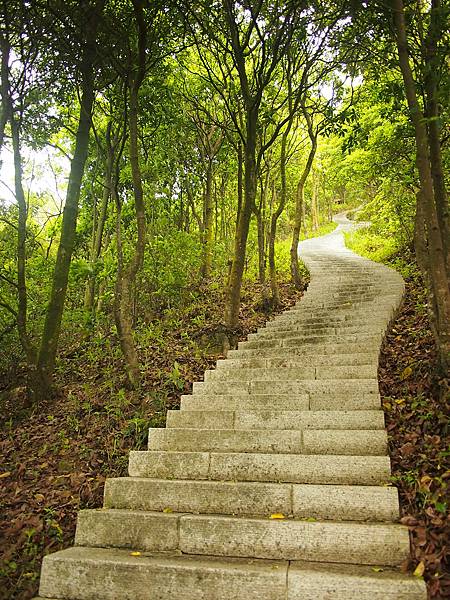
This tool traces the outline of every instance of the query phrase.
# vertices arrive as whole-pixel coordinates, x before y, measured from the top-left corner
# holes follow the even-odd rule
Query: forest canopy
[[[261,285],[261,307],[275,307],[280,304],[279,273],[288,273],[299,290],[303,284],[297,248],[300,238],[326,229],[336,211],[359,208],[360,218],[373,223],[363,242],[388,253],[413,245],[428,291],[428,303],[441,372],[448,372],[450,343],[448,168],[449,164],[449,7],[439,0],[426,2],[280,1],[252,1],[41,0],[5,0],[1,2],[0,227],[0,369],[5,374],[12,365],[23,365],[31,404],[52,393],[58,361],[65,361],[63,349],[74,345],[87,353],[98,337],[113,336],[121,350],[129,387],[140,389],[143,332],[168,309],[181,309],[200,291],[224,289],[222,327],[229,338],[239,325],[243,280],[258,280]]]

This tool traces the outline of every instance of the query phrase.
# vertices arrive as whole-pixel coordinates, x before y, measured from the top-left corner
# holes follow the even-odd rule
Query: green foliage
[[[345,233],[345,240],[346,246],[356,253],[377,262],[385,262],[399,250],[398,242],[392,237],[387,237],[372,227],[357,230],[349,233]]]
[[[141,302],[145,305],[147,301],[152,308],[176,306],[184,301],[192,284],[197,281],[201,262],[201,246],[197,235],[175,230],[171,228],[163,234],[153,236],[149,241],[140,283]]]

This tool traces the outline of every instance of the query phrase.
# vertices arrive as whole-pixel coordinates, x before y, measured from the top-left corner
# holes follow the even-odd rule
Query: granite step
[[[380,410],[360,411],[287,411],[276,409],[278,410],[242,410],[202,411],[168,410],[166,428],[195,428],[207,430],[214,429],[263,429],[298,430],[311,429],[334,430],[357,430],[364,429],[379,430],[384,429],[384,413]]]
[[[217,452],[270,453],[300,454],[367,455],[372,456],[385,455],[387,451],[387,435],[385,430],[275,430],[266,429],[238,430],[233,429],[217,430],[210,430],[182,428],[151,428],[149,431],[148,450]]]
[[[393,522],[399,519],[398,491],[391,487],[254,482],[228,481],[163,480],[143,478],[126,477],[107,479],[105,485],[104,507],[134,510],[184,512],[204,514],[217,514],[259,516],[268,517],[273,514],[280,513],[287,516],[337,521],[339,520],[356,521]]]
[[[286,483],[385,486],[390,482],[390,460],[388,456],[309,455],[288,454],[237,453],[157,451],[131,451],[129,458],[129,476],[138,478],[194,480],[233,481]]]
[[[401,525],[389,523],[324,522],[289,519],[268,519],[211,515],[195,515],[111,509],[83,510],[78,515],[75,545],[84,547],[125,548],[147,552],[180,550],[183,554],[208,555],[231,557],[316,561],[321,562],[341,562],[347,564],[385,565],[394,566],[401,564],[409,555],[409,538],[408,529]]]
[[[424,582],[388,568],[376,572],[369,566],[346,565],[329,563],[306,563],[302,561],[265,560],[190,556],[162,553],[132,555],[129,550],[75,547],[44,557],[39,597],[35,600],[66,598],[73,600],[212,600],[226,600],[242,598],[246,600],[300,600],[337,599],[344,600],[425,600],[426,596]]]
[[[300,411],[304,410],[321,411],[328,411],[379,410],[381,406],[379,394],[365,392],[357,390],[351,393],[345,391],[338,393],[331,390],[317,388],[306,394],[296,393],[276,393],[256,394],[240,393],[232,394],[206,393],[194,395],[182,395],[181,400],[181,410],[201,411],[208,410],[226,411],[257,410],[289,410]]]

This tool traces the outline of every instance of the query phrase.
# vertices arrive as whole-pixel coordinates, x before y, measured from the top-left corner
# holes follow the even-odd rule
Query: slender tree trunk
[[[256,192],[256,137],[257,109],[255,107],[247,112],[246,125],[246,144],[244,150],[244,167],[245,171],[244,180],[244,193],[243,204],[240,212],[236,231],[233,262],[231,268],[227,298],[226,314],[225,316],[227,324],[231,327],[237,326],[239,321],[240,295],[245,262],[246,246],[252,210],[255,202]]]
[[[147,32],[143,9],[143,3],[139,0],[132,0],[136,22],[138,38],[137,49],[137,68],[129,83],[129,110],[128,114],[129,136],[129,158],[131,167],[137,236],[134,252],[128,262],[119,267],[116,288],[118,299],[116,303],[115,317],[121,348],[125,358],[127,374],[130,385],[136,389],[140,386],[141,378],[138,357],[133,335],[133,309],[134,305],[133,292],[137,275],[143,264],[146,241],[146,232],[147,228],[140,161],[140,147],[138,127],[139,101],[139,91],[145,77],[146,61]]]
[[[1,89],[2,101],[1,106],[2,110],[0,128],[0,151],[2,146],[5,126],[8,120],[10,124],[13,150],[15,195],[18,206],[17,251],[17,296],[18,304],[16,322],[20,341],[30,367],[34,369],[36,358],[36,351],[29,337],[27,323],[27,303],[26,266],[26,229],[28,213],[28,209],[23,188],[21,148],[20,147],[20,116],[15,117],[11,95],[9,63],[10,47],[8,40],[2,36],[1,41],[2,62],[1,67]]]
[[[291,275],[293,283],[297,289],[301,290],[301,283],[298,259],[298,247],[302,222],[304,222],[304,189],[307,178],[311,170],[314,158],[317,148],[317,137],[312,130],[312,123],[308,123],[308,127],[310,131],[311,142],[311,146],[305,167],[301,175],[297,185],[296,196],[296,202],[292,240],[290,252],[291,262]]]
[[[318,211],[317,187],[316,173],[313,170],[312,184],[311,205],[311,211],[312,229],[315,233],[319,229]]]
[[[428,139],[424,116],[417,99],[415,85],[409,61],[403,0],[392,0],[400,69],[402,73],[411,120],[414,126],[416,146],[416,166],[418,170],[421,190],[418,197],[422,203],[428,243],[427,252],[427,263],[429,271],[429,290],[431,305],[435,307],[432,317],[434,321],[436,334],[436,343],[442,371],[447,374],[450,366],[450,292],[446,268],[445,254],[435,200],[432,175],[430,163]]]
[[[258,252],[258,278],[261,285],[265,286],[265,276],[266,272],[265,263],[265,237],[264,218],[262,210],[256,211],[257,225],[257,230]]]
[[[243,201],[243,161],[244,163],[242,143],[239,141],[237,152],[237,198],[238,202],[237,209],[237,222],[239,221],[240,213]]]
[[[140,377],[139,362],[133,339],[132,320],[132,309],[131,284],[128,270],[124,264],[123,255],[121,213],[121,204],[117,196],[117,192],[113,190],[116,206],[116,243],[118,260],[117,277],[115,285],[114,306],[114,316],[120,344],[125,361],[128,379],[133,386],[139,385]]]
[[[448,275],[450,275],[450,223],[449,206],[443,169],[440,139],[439,116],[437,81],[439,69],[439,61],[437,55],[437,47],[439,38],[442,34],[441,19],[439,13],[441,6],[440,0],[432,0],[429,30],[426,47],[426,72],[425,77],[426,111],[431,170],[438,221],[440,227],[446,265]]]
[[[291,109],[292,117],[289,122],[286,130],[283,134],[281,142],[280,165],[281,188],[280,201],[277,208],[272,214],[271,223],[269,245],[269,264],[272,299],[273,306],[278,306],[280,302],[279,292],[276,275],[275,252],[275,246],[277,223],[279,218],[284,210],[286,204],[287,196],[286,170],[287,160],[287,143],[293,120],[293,114]],[[273,196],[275,201],[275,187],[273,184]],[[300,280],[297,268],[297,277],[300,282]],[[298,247],[298,239],[296,247]]]
[[[272,296],[271,301],[273,307],[279,306],[280,300],[278,284],[276,274],[275,246],[277,225],[278,218],[281,214],[284,207],[280,208],[282,206],[282,202],[280,198],[280,202],[277,208],[273,213],[271,217],[269,237],[269,270],[271,293]],[[273,182],[272,187],[273,204],[275,203],[276,195],[275,186]]]
[[[96,274],[95,272],[96,264],[100,257],[102,248],[104,227],[106,222],[109,200],[111,196],[112,180],[114,157],[114,152],[111,145],[110,134],[111,123],[109,123],[107,131],[107,156],[105,165],[105,169],[102,198],[99,212],[97,217],[94,221],[93,234],[93,240],[90,258],[90,263],[92,272],[89,277],[85,292],[84,307],[87,312],[92,312],[94,307],[95,301]]]
[[[20,340],[29,364],[33,368],[36,361],[36,351],[28,335],[27,318],[27,306],[28,304],[26,278],[26,228],[28,213],[28,209],[23,188],[22,177],[22,164],[20,148],[20,141],[19,124],[11,113],[11,127],[14,158],[15,180],[15,194],[18,205],[18,224],[17,247],[17,282],[18,302],[17,323]]]
[[[211,273],[213,248],[213,212],[213,195],[212,191],[213,177],[213,165],[211,160],[207,158],[206,181],[204,196],[204,219],[203,242],[203,257],[201,274],[203,278],[208,279]]]
[[[264,307],[269,304],[269,290],[266,284],[266,260],[267,240],[268,236],[266,230],[266,214],[267,194],[270,172],[268,168],[264,178],[260,177],[260,204],[259,209],[254,211],[256,215],[257,219],[258,256],[258,275],[259,281],[262,286],[262,301]]]
[[[65,205],[63,215],[60,240],[53,276],[52,288],[48,305],[37,364],[37,375],[34,385],[36,400],[43,397],[50,391],[55,364],[63,311],[67,289],[70,264],[74,246],[80,194],[81,185],[88,152],[91,115],[94,98],[94,86],[93,63],[95,52],[94,44],[98,15],[91,16],[90,37],[83,50],[80,112],[76,136],[74,153],[71,165]],[[103,8],[101,2],[98,7]]]
[[[10,45],[8,40],[4,35],[0,34],[0,40],[1,62],[0,66],[1,82],[1,95],[2,99],[0,117],[0,154],[3,147],[6,125],[9,119],[9,114],[11,107],[11,102],[9,86],[9,71]],[[1,158],[0,159],[0,169],[2,165]]]
[[[129,125],[130,136],[129,145],[129,155],[132,174],[135,212],[137,227],[137,239],[134,254],[126,265],[118,271],[116,290],[117,296],[115,316],[121,348],[125,359],[127,374],[130,384],[134,389],[139,387],[141,378],[138,358],[133,335],[133,288],[135,284],[137,274],[143,263],[146,239],[146,222],[139,154],[138,119],[138,93],[140,85],[133,83],[130,90]]]
[[[188,203],[190,207],[192,213],[197,223],[200,236],[202,236],[204,227],[202,218],[201,217],[196,209],[195,204],[195,200],[190,183],[187,179],[185,183],[186,187],[186,192],[188,199]]]

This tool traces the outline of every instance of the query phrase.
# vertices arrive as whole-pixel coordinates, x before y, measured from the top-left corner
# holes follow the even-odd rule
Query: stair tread
[[[177,553],[142,553],[138,556],[132,556],[129,550],[74,547],[49,555],[44,559],[43,574],[39,598],[65,597],[75,600],[109,600],[138,598],[142,600],[226,600],[232,598],[245,598],[249,600],[279,600],[283,597],[293,600],[300,598],[310,600],[329,597],[324,593],[331,593],[330,598],[393,600],[424,600],[426,596],[424,583],[401,573],[397,570],[386,568],[376,573],[369,567],[353,565],[260,559],[225,558],[213,556],[181,555]]]

